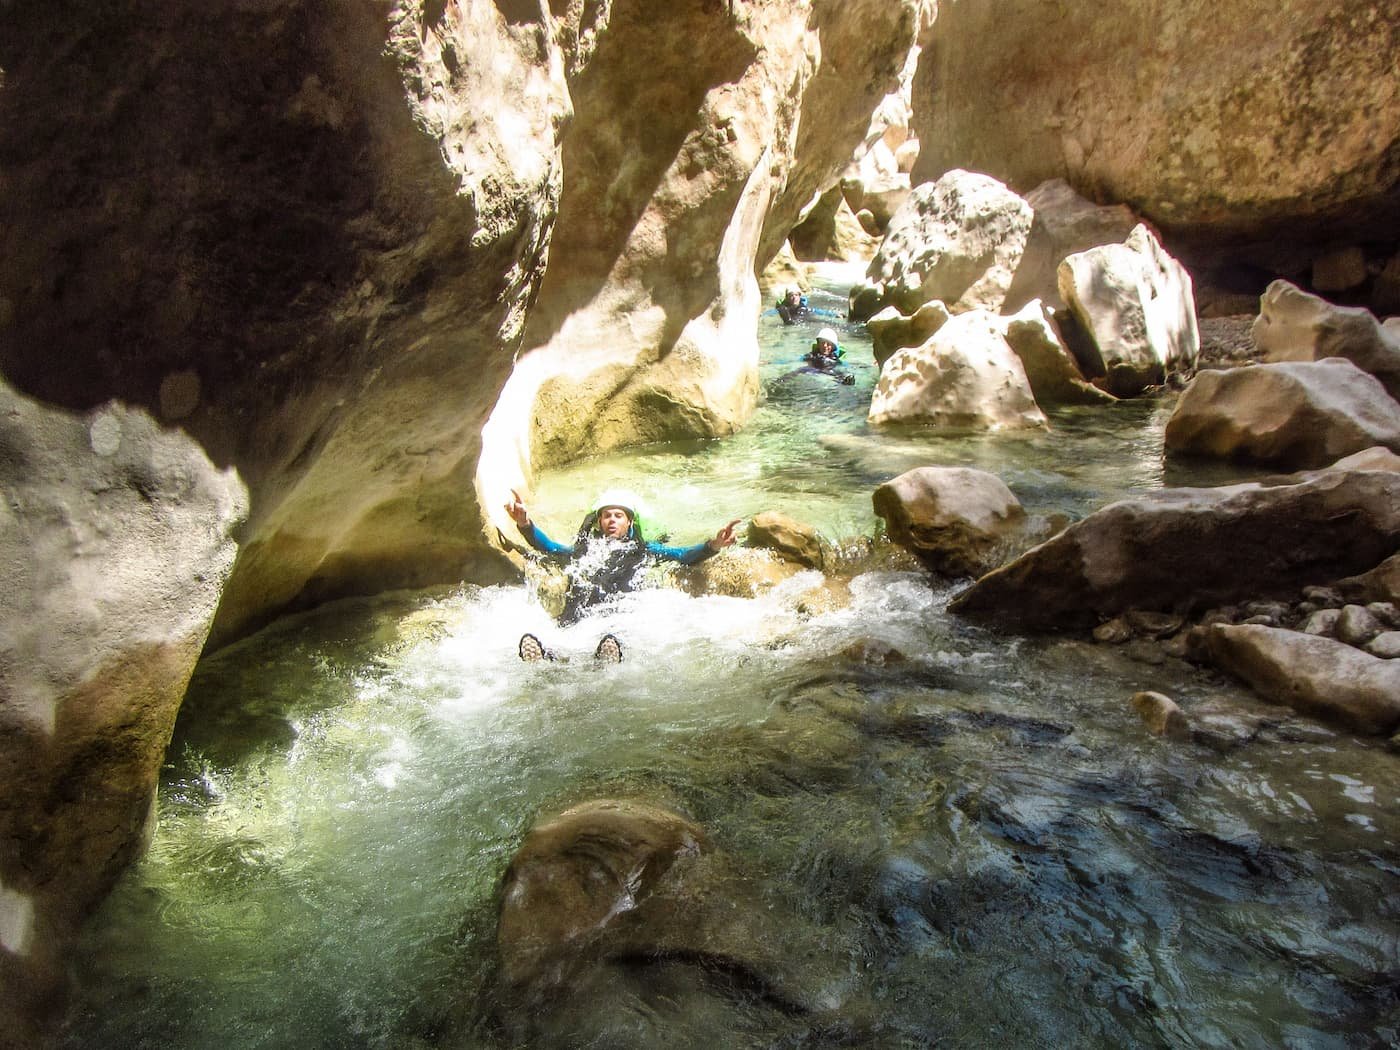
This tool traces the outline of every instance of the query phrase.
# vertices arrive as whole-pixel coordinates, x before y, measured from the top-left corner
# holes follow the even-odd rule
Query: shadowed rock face
[[[469,497],[483,420],[505,380],[526,305],[540,277],[560,187],[557,130],[569,111],[560,74],[547,59],[558,50],[535,23],[506,21],[490,8],[286,0],[200,10],[157,3],[13,5],[0,16],[0,156],[8,181],[0,206],[3,369],[26,393],[81,409],[115,396],[187,429],[221,465],[235,465],[253,493],[250,527],[215,630],[226,638],[277,612],[341,594],[500,573]],[[489,72],[466,60],[489,52]]]
[[[1166,233],[1175,252],[1191,244],[1318,242],[1392,228],[1400,207],[1396,160],[1400,144],[1400,88],[1394,74],[1394,56],[1400,48],[1400,23],[1382,7],[1360,0],[1321,5],[1305,0],[1249,0],[1223,8],[1207,3],[1093,5],[1016,0],[995,4],[943,4],[913,86],[915,125],[922,149],[912,177],[916,185],[957,166],[985,172],[1025,193],[1045,179],[1062,177],[1088,197],[1127,204]]]

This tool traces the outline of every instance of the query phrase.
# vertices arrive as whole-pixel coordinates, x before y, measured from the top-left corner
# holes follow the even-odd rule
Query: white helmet
[[[634,492],[624,489],[614,488],[603,491],[596,499],[592,508],[596,513],[607,507],[618,507],[624,510],[634,522],[642,513],[642,504],[639,496]]]
[[[828,342],[834,347],[839,345],[839,340],[837,334],[833,329],[827,327],[820,330],[816,336],[816,341],[824,341]]]

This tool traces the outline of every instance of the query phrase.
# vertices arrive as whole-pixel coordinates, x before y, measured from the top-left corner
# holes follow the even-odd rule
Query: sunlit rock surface
[[[1400,333],[1384,327],[1370,311],[1363,308],[1337,306],[1286,281],[1280,280],[1271,283],[1260,300],[1259,315],[1253,326],[1253,338],[1267,361],[1275,362],[1320,360],[1331,357],[1344,358],[1380,380],[1392,398],[1400,397]]]
[[[920,346],[900,350],[885,362],[873,393],[868,418],[873,425],[913,423],[945,428],[1000,430],[1045,426],[1046,420],[1033,395],[1022,362],[1005,339],[1001,318],[981,310],[957,315],[941,327]]]
[[[1121,244],[1106,244],[1068,256],[1058,267],[1059,293],[1087,337],[1080,349],[1080,364],[1087,377],[1117,397],[1133,396],[1173,375],[1192,372],[1200,350],[1191,277],[1182,265],[1170,256],[1146,226],[1138,225]]]
[[[0,1045],[31,1045],[25,1040],[6,1042],[60,985],[63,953],[79,925],[141,848],[154,803],[157,779],[174,720],[237,551],[232,534],[246,511],[246,491],[232,471],[217,469],[186,435],[160,428],[143,412],[111,403],[83,416],[41,406],[0,384],[0,561],[5,567],[5,601],[0,610],[0,991]]]
[[[1201,372],[1184,391],[1166,427],[1164,442],[1168,452],[1269,463],[1285,470],[1326,467],[1339,458],[1379,446],[1400,451],[1400,405],[1389,397],[1379,381],[1342,358],[1328,358],[1315,362],[1290,362]]]

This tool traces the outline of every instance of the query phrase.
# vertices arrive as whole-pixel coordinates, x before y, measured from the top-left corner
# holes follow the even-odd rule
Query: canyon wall
[[[1089,6],[1060,0],[1011,0],[993,5],[963,0],[944,0],[914,82],[914,113],[922,150],[913,175],[916,185],[957,167],[989,173],[1024,194],[1046,179],[1060,177],[1099,203],[1125,203],[1164,232],[1172,249],[1204,271],[1234,264],[1274,275],[1306,272],[1315,254],[1379,238],[1384,256],[1393,253],[1400,213],[1400,80],[1395,71],[1400,25],[1393,5],[1350,0],[1319,4],[1306,0],[1252,0],[1223,6],[1198,0]]]

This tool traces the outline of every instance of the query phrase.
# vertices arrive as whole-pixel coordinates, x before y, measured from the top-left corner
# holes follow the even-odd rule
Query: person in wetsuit
[[[796,287],[787,289],[785,296],[776,303],[777,312],[785,325],[791,325],[808,318],[810,312],[807,297]]]
[[[582,523],[572,546],[554,541],[534,524],[520,495],[512,490],[512,501],[504,506],[526,542],[534,549],[570,567],[569,589],[558,622],[563,626],[577,621],[595,606],[618,594],[632,591],[643,568],[652,560],[673,561],[686,565],[697,565],[735,542],[734,530],[741,518],[727,523],[710,540],[688,547],[672,547],[644,540],[638,519],[639,500],[634,494],[618,489],[603,493]],[[528,633],[521,637],[520,656],[525,660],[554,659],[534,635]],[[594,654],[600,659],[615,661],[621,660],[621,647],[615,636],[605,635]]]
[[[845,353],[839,345],[838,337],[832,328],[824,328],[819,331],[810,351],[803,358],[808,367],[803,371],[812,371],[830,375],[843,385],[852,385],[855,381],[855,376],[840,366]]]

